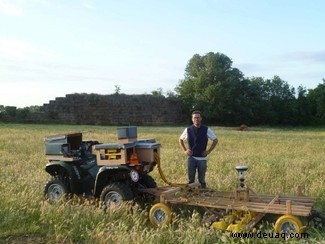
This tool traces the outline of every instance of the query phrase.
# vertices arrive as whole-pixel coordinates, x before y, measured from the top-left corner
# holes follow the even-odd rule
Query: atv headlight
[[[130,172],[130,176],[132,180],[132,181],[137,182],[138,182],[139,178],[139,174],[136,170],[132,169]]]

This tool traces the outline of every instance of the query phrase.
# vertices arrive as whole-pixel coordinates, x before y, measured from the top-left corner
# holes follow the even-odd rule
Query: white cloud
[[[1,11],[9,15],[16,16],[18,16],[22,14],[22,9],[20,8],[16,5],[12,3],[9,3],[3,0],[0,0],[0,11]]]
[[[93,1],[91,0],[83,0],[83,1],[82,5],[87,8],[90,9],[95,9],[94,4],[93,6]]]
[[[324,63],[325,61],[325,50],[321,50],[317,51],[305,51],[286,53],[288,54],[283,55],[283,57],[291,61],[311,61],[317,63]]]
[[[16,39],[0,37],[0,58],[4,59],[20,61],[24,61],[28,59],[29,61],[42,59],[52,57],[52,58],[56,56],[55,54],[46,50],[43,50],[28,43]]]
[[[12,40],[5,38],[1,38],[0,41],[0,53],[2,57],[13,59],[21,59],[25,56],[26,44],[23,43],[18,41]]]

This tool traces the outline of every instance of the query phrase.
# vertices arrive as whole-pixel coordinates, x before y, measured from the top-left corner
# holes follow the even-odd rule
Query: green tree
[[[232,60],[224,54],[210,52],[203,56],[196,54],[190,59],[186,67],[185,72],[184,79],[180,81],[178,85],[175,89],[176,93],[183,102],[185,111],[188,112],[196,109],[202,111],[207,122],[214,123],[230,124],[246,123],[250,121],[252,114],[250,106],[251,101],[248,96],[249,86],[249,80],[245,79],[241,71],[236,68],[232,68]]]
[[[265,94],[270,103],[271,107],[271,111],[272,117],[268,119],[270,119],[272,124],[294,124],[293,117],[293,106],[295,99],[295,89],[289,86],[287,82],[283,81],[279,76],[274,76],[273,79],[267,79],[264,85]]]
[[[27,106],[29,107],[19,108],[18,107],[17,111],[16,115],[17,119],[25,119],[29,116],[33,116],[31,115],[41,111],[41,107],[39,106]]]
[[[251,102],[250,106],[253,114],[253,118],[251,123],[256,125],[261,124],[268,124],[270,123],[270,119],[274,116],[268,94],[267,89],[265,89],[266,84],[265,80],[261,77],[252,77],[251,76],[249,85],[250,85],[249,95]]]
[[[121,89],[119,85],[115,85],[115,90],[114,94],[117,95],[119,95],[121,91]]]
[[[295,103],[293,107],[294,113],[294,120],[296,125],[309,125],[311,122],[311,107],[309,102],[307,98],[307,91],[305,87],[299,86],[297,89],[297,98]]]
[[[318,85],[315,89],[309,91],[307,98],[310,104],[311,108],[312,123],[315,124],[321,125],[325,125],[325,79],[323,79],[323,83]]]
[[[8,115],[10,117],[14,118],[17,114],[17,108],[14,106],[7,106],[5,107],[6,115]]]
[[[162,88],[158,88],[158,89],[151,92],[153,96],[163,96],[163,89]]]
[[[0,105],[0,120],[3,120],[5,118],[6,114],[6,110],[4,105]]]

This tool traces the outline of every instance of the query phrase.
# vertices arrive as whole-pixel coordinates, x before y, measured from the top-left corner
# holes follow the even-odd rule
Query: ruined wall
[[[174,125],[182,122],[183,118],[181,110],[181,105],[180,101],[173,99],[169,99],[162,96],[142,95],[126,95],[122,94],[114,95],[82,94],[70,94],[65,97],[57,98],[43,105],[42,112],[37,115],[33,120],[38,120],[41,122],[46,122],[74,124],[112,125]]]

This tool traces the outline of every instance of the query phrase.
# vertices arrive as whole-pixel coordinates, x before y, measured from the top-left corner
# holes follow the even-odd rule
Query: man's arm
[[[186,148],[184,141],[185,140],[179,139],[179,144],[181,147],[184,153],[190,156],[191,154],[192,156],[192,151],[191,150]]]
[[[217,138],[213,140],[211,145],[209,149],[205,151],[205,155],[203,156],[206,156],[212,152],[218,143],[218,139]]]

